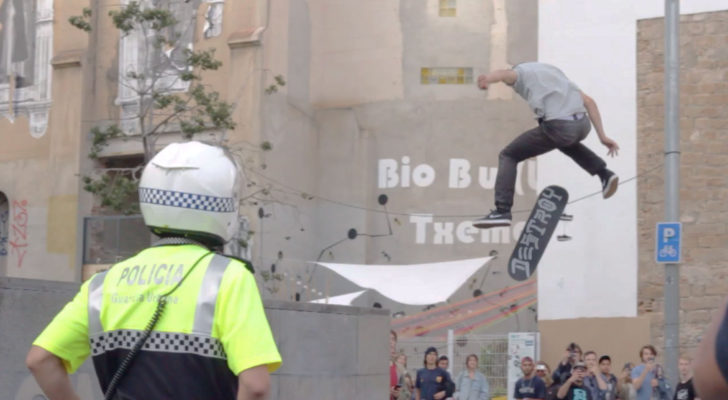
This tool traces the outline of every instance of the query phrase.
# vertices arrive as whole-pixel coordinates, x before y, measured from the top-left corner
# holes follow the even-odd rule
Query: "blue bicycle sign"
[[[677,263],[681,262],[681,238],[682,228],[681,223],[657,223],[656,248],[656,263]]]

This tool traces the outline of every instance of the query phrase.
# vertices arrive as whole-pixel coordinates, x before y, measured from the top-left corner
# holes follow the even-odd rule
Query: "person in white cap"
[[[590,390],[583,385],[584,377],[587,371],[587,365],[582,361],[576,361],[573,366],[571,375],[559,389],[557,393],[557,399],[566,400],[599,400],[592,397],[592,394]]]

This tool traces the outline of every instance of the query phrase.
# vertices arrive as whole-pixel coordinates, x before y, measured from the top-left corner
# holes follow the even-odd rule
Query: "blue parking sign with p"
[[[656,263],[677,263],[681,262],[681,223],[657,223],[656,252]]]

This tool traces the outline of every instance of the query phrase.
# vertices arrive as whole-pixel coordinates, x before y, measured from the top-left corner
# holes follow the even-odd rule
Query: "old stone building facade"
[[[481,72],[535,59],[556,63],[598,100],[608,129],[623,146],[621,158],[609,162],[625,180],[637,176],[606,204],[596,195],[569,206],[577,217],[568,225],[573,241],[552,243],[540,267],[539,307],[524,308],[522,321],[499,327],[503,330],[535,330],[537,318],[558,321],[597,314],[605,318],[650,317],[652,340],[660,346],[662,333],[662,270],[653,260],[655,222],[662,220],[663,19],[637,19],[633,1],[588,2],[584,9],[565,10],[559,3],[530,0],[494,0],[483,2],[420,0],[289,0],[198,0],[194,46],[216,49],[223,69],[205,75],[205,81],[233,105],[237,129],[204,137],[234,144],[271,144],[272,152],[253,152],[257,169],[247,176],[272,194],[244,212],[253,235],[249,243],[254,263],[271,276],[278,273],[285,279],[259,282],[273,298],[309,300],[323,295],[327,282],[318,274],[309,282],[313,260],[378,264],[423,263],[500,254],[494,263],[465,284],[455,300],[512,285],[504,268],[518,231],[476,232],[469,228],[468,219],[489,209],[499,150],[517,134],[535,125],[526,105],[505,86],[486,93],[474,89],[474,78]],[[81,188],[78,177],[90,170],[88,132],[96,124],[127,120],[134,104],[119,82],[120,71],[132,61],[130,38],[122,39],[106,15],[119,1],[84,1],[34,0],[38,14],[32,50],[39,67],[0,65],[0,72],[17,79],[0,78],[0,275],[66,281],[81,280],[84,261],[84,219],[93,213],[93,198]],[[724,201],[728,187],[723,169],[726,162],[728,11],[711,11],[682,17],[682,218],[686,240],[681,286],[681,340],[685,350],[694,347],[711,312],[728,290],[724,244],[728,234]],[[539,188],[554,183],[568,185],[575,198],[598,190],[598,182],[571,165],[571,160],[548,156],[524,163],[518,185],[516,225],[523,222]],[[610,93],[636,66],[631,61],[595,50],[594,38],[636,44],[637,130],[634,135],[629,92]],[[113,141],[101,156],[120,159],[139,154],[141,146],[132,138]],[[66,20],[91,4],[94,30],[90,35],[71,27]],[[607,9],[625,25],[636,23],[636,36],[602,15]],[[331,283],[342,292],[355,287],[342,281]],[[287,84],[265,93],[280,75]],[[601,151],[592,133],[586,145]],[[626,278],[611,280],[612,267]],[[180,139],[172,132],[160,144]],[[28,70],[34,79],[17,81]],[[351,228],[359,233],[355,240],[348,239]],[[624,294],[614,301],[609,292]],[[599,73],[600,67],[619,74]],[[726,8],[714,0],[712,8]],[[397,312],[396,304],[383,303]]]
[[[4,1],[0,10],[3,28],[0,34],[0,76],[0,191],[0,276],[39,278],[68,281],[79,277],[77,246],[78,224],[78,174],[81,157],[79,149],[83,146],[80,129],[84,96],[81,72],[82,50],[88,41],[86,35],[68,24],[58,24],[57,21],[65,21],[82,7],[79,2],[74,6],[65,2],[49,0],[22,1]]]
[[[529,0],[449,3],[413,0],[376,2],[315,0],[307,1],[240,1],[199,0],[183,3],[194,19],[188,31],[194,49],[215,49],[222,69],[205,73],[204,82],[232,105],[236,128],[227,132],[209,132],[199,138],[247,150],[252,167],[246,171],[251,199],[240,223],[255,233],[246,244],[259,270],[286,280],[259,278],[267,296],[306,301],[323,296],[328,283],[320,272],[313,276],[312,260],[367,263],[417,263],[481,257],[492,252],[509,253],[527,214],[517,213],[515,228],[481,233],[471,227],[468,218],[486,212],[492,195],[498,151],[515,135],[534,124],[525,104],[506,86],[484,94],[473,84],[478,72],[537,59],[537,4]],[[128,136],[113,139],[98,155],[115,165],[139,158],[142,148],[134,130],[137,102],[123,77],[130,70],[140,70],[143,39],[137,33],[121,36],[107,15],[121,3],[109,0],[61,2],[34,0],[55,10],[50,27],[54,38],[50,122],[45,136],[34,138],[28,122],[3,120],[3,135],[12,145],[0,148],[0,189],[8,198],[0,201],[0,213],[13,220],[0,230],[9,233],[7,244],[18,244],[27,254],[11,249],[0,260],[4,276],[76,281],[130,253],[97,252],[91,240],[113,249],[143,242],[144,230],[125,231],[123,218],[101,219],[89,229],[88,218],[98,213],[93,197],[83,190],[80,178],[90,172],[95,163],[87,157],[92,127],[118,123]],[[483,269],[458,292],[457,300],[508,286],[504,255],[492,269]],[[536,162],[523,163],[517,187],[516,206],[527,211],[536,194]],[[91,30],[88,34],[69,25],[68,17],[80,14],[84,6],[91,6]],[[332,276],[330,286],[334,295],[353,287],[348,281]],[[536,318],[533,306],[520,325],[534,330]],[[171,131],[158,140],[159,146],[182,137]],[[399,305],[365,297],[365,305],[377,300],[389,308]],[[286,83],[267,91],[279,75]],[[14,221],[25,224],[26,232],[13,225]],[[525,301],[536,299],[535,288]],[[263,142],[273,150],[258,150]],[[352,229],[359,234],[346,240]],[[21,232],[24,243],[15,239]]]
[[[728,198],[728,140],[728,10],[681,16],[679,32],[681,65],[680,80],[680,162],[680,220],[683,225],[683,262],[680,267],[680,349],[686,352],[696,347],[711,316],[728,292],[728,210],[725,203]],[[662,169],[664,144],[664,22],[662,18],[639,20],[637,41],[638,103],[638,170],[641,174],[638,185],[639,257],[639,314],[650,316],[652,337],[656,346],[661,347],[664,343],[663,288],[664,268],[654,262],[655,224],[664,220],[664,173]]]

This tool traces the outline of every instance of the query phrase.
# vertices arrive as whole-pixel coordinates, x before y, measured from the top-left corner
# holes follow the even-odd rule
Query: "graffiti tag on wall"
[[[9,243],[11,247],[10,250],[11,254],[15,254],[17,257],[17,267],[21,269],[24,258],[27,253],[28,243],[28,237],[27,233],[28,223],[27,200],[17,201],[18,200],[12,202],[12,214],[10,234],[11,239]]]

